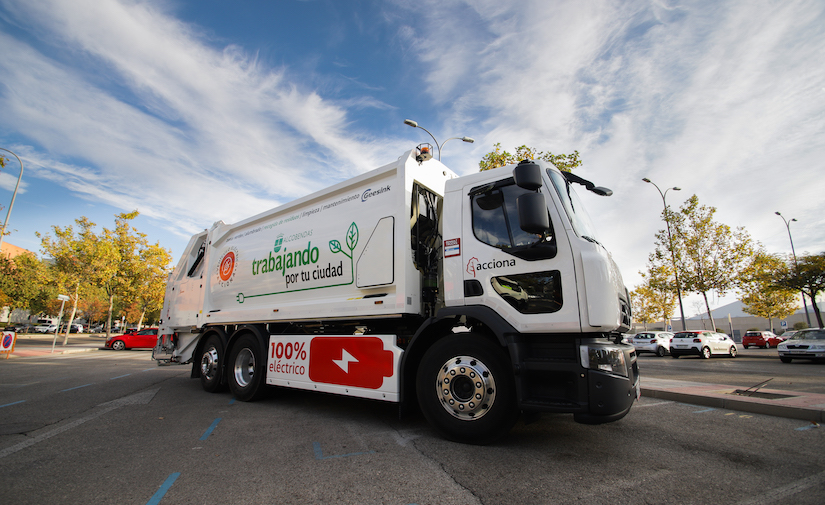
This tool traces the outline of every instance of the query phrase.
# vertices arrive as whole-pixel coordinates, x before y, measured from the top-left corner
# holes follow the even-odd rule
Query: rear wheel
[[[792,362],[792,358],[788,357],[781,356],[779,360],[783,363],[790,363]]]
[[[671,357],[675,359],[677,359],[681,356],[678,354],[674,354],[671,350]]]
[[[504,350],[479,334],[468,333],[461,335],[447,337],[435,343],[425,354],[418,368],[416,382],[418,400],[423,413],[431,425],[446,438],[463,443],[487,444],[508,433],[518,418],[518,412],[514,380]]]
[[[224,347],[222,342],[216,334],[208,337],[205,343],[201,354],[200,365],[200,377],[202,388],[208,392],[217,392],[220,388],[220,370],[222,369],[224,357]]]
[[[263,347],[258,338],[251,334],[245,334],[240,337],[234,345],[229,356],[228,383],[233,396],[240,401],[253,401],[261,398],[266,394],[265,377],[266,360]]]
[[[712,354],[710,348],[708,347],[703,347],[701,351],[701,354],[702,358],[707,359],[709,359],[710,358]]]

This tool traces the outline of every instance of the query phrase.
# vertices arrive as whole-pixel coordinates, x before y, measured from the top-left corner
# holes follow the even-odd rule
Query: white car
[[[655,354],[661,358],[670,352],[671,345],[672,333],[664,331],[645,331],[627,338],[628,343],[634,346],[637,353],[647,352]]]
[[[676,333],[671,341],[670,353],[673,358],[677,358],[683,355],[696,355],[706,359],[718,354],[727,355],[735,358],[737,355],[737,348],[735,342],[725,334],[702,330],[690,330]]]
[[[790,363],[794,359],[825,359],[825,330],[821,329],[803,329],[795,333],[791,338],[780,343],[777,348],[780,359],[783,363]]]
[[[38,324],[34,329],[35,332],[40,333],[54,333],[57,328],[57,325],[53,324]]]

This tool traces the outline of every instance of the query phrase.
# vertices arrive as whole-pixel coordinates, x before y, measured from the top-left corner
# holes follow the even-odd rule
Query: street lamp
[[[788,233],[792,250],[792,254],[794,259],[795,268],[798,275],[798,265],[793,242],[789,226],[789,222],[794,222],[798,221],[794,218],[789,221],[782,216],[780,212],[777,211],[774,213],[782,218],[786,226]],[[811,321],[809,313],[805,299],[805,295],[804,291],[800,290],[802,296],[803,306],[805,310],[806,318],[809,328],[811,325]]]
[[[447,143],[450,140],[457,139],[469,143],[474,143],[474,139],[469,137],[452,137],[447,139],[440,145],[434,136],[433,136],[431,132],[420,126],[419,126],[417,122],[409,119],[405,119],[403,123],[413,127],[422,129],[430,135],[434,141],[438,150],[438,156],[439,162],[441,159],[441,152],[443,145]]]
[[[13,194],[11,202],[8,209],[4,224],[0,230],[0,249],[1,249],[3,240],[6,230],[10,214],[15,201],[17,192],[22,178],[23,172],[23,166],[22,162],[18,156],[13,152],[9,150],[4,148],[0,148],[0,150],[8,152],[15,156],[20,164],[20,173]]]
[[[675,253],[673,245],[673,241],[669,221],[669,217],[668,208],[665,197],[669,190],[679,191],[682,189],[678,187],[667,188],[664,193],[663,193],[659,187],[648,178],[642,178],[644,182],[652,184],[659,192],[662,198],[665,211],[665,218],[669,240],[676,284],[677,294],[680,310],[683,331],[686,331],[686,322],[683,307],[680,284],[678,276],[678,269],[675,257]]]

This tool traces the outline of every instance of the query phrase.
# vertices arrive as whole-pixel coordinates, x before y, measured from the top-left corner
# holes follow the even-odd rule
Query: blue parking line
[[[701,413],[708,412],[716,410],[715,408],[708,408],[706,409],[692,412],[695,413]]]
[[[161,500],[181,474],[178,472],[171,474],[161,486],[158,490],[150,499],[147,503],[147,505],[158,505]]]
[[[817,428],[821,427],[818,423],[814,422],[813,422],[812,423],[803,427],[799,427],[794,429],[797,431],[804,431]]]
[[[374,451],[357,452],[339,455],[334,455],[324,456],[319,442],[313,442],[314,454],[316,459],[319,460],[348,457],[367,454],[373,454],[376,452]]]
[[[206,440],[221,420],[221,418],[216,418],[213,422],[200,438],[201,441]]]
[[[25,402],[27,400],[22,400],[18,401],[10,403],[4,405],[0,405],[0,409],[1,408],[14,405]]]
[[[124,374],[126,375],[122,375],[117,377],[110,378],[109,380],[112,380],[117,379],[131,375],[132,374]]]
[[[78,389],[89,386],[94,384],[95,383],[91,383],[89,384],[83,385],[71,388],[65,389],[59,392],[64,392],[73,390]]]
[[[235,398],[233,398],[229,401],[229,405],[230,405],[234,404],[235,400]]]

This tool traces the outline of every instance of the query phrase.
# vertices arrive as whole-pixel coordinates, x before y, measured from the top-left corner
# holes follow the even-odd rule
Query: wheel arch
[[[242,335],[249,334],[254,335],[259,341],[264,352],[264,355],[266,355],[267,344],[269,335],[265,326],[266,325],[240,325],[227,338],[225,354],[226,356],[230,355],[235,344]]]
[[[200,378],[201,374],[200,363],[200,359],[205,343],[211,335],[217,335],[224,347],[224,352],[226,352],[228,340],[226,333],[222,327],[208,327],[201,335],[199,339],[195,350],[193,354],[192,367],[190,378]]]
[[[416,401],[416,372],[425,353],[435,342],[454,333],[453,328],[459,326],[467,326],[477,333],[497,343],[505,354],[507,360],[513,362],[508,349],[506,335],[510,333],[515,333],[515,329],[498,314],[488,307],[480,306],[462,306],[460,307],[447,307],[440,309],[436,316],[426,320],[416,332],[403,354],[400,365],[400,384],[401,402],[405,403],[409,400]]]

